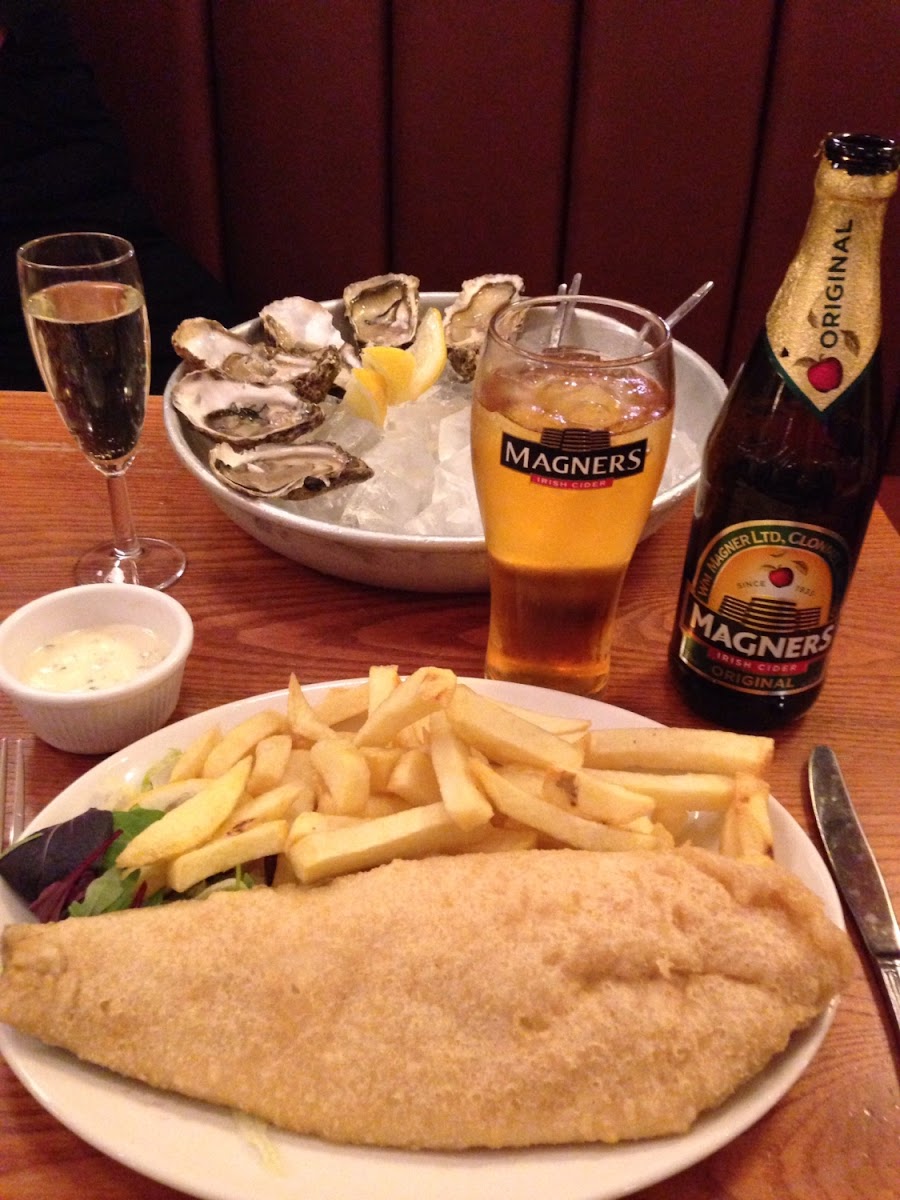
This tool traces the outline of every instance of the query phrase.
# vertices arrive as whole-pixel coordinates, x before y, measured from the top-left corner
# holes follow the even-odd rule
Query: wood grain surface
[[[222,703],[285,686],[291,670],[305,683],[362,675],[372,663],[397,662],[404,672],[429,662],[479,676],[486,637],[486,595],[427,595],[375,589],[326,577],[279,557],[231,524],[178,462],[167,441],[155,398],[129,481],[139,532],[176,539],[187,552],[188,569],[171,592],[189,609],[195,624],[195,642],[174,720]],[[821,1050],[805,1075],[772,1111],[730,1145],[675,1178],[639,1193],[641,1200],[892,1200],[900,1194],[900,1049],[893,1040],[870,972],[862,960]],[[877,507],[849,596],[824,691],[811,712],[778,735],[772,791],[808,832],[812,827],[805,773],[809,751],[821,741],[834,746],[889,886],[900,906],[900,634],[896,611],[900,571],[900,536]],[[46,396],[0,393],[0,617],[43,593],[71,585],[75,553],[108,536],[108,517],[104,484],[75,448]],[[4,1200],[175,1200],[182,1194],[140,1176],[91,1148],[48,1115],[0,1061],[0,1197]],[[664,529],[639,547],[627,579],[618,618],[612,680],[604,700],[670,725],[702,725],[681,703],[668,676],[665,657],[690,513],[684,506]],[[29,810],[32,816],[97,760],[58,752],[35,739],[4,697],[0,701],[0,732],[27,736]]]

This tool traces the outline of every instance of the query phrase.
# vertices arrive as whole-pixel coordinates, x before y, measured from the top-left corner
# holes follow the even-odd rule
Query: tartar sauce
[[[105,626],[79,629],[64,633],[34,650],[27,656],[20,673],[22,680],[30,686],[53,692],[70,692],[91,691],[109,688],[133,679],[138,673],[161,661],[165,657],[168,648],[153,630],[130,624],[111,624]]]

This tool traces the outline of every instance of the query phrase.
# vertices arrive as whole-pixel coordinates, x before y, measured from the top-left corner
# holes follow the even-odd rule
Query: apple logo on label
[[[780,588],[787,587],[793,582],[794,574],[790,567],[782,566],[770,571],[768,577],[773,586]]]
[[[832,356],[820,360],[811,364],[807,370],[807,377],[813,388],[822,393],[829,392],[839,387],[843,376],[843,369],[840,360]]]

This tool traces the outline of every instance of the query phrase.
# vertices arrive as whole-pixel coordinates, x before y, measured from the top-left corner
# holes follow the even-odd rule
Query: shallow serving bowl
[[[164,419],[168,437],[180,461],[202,484],[218,507],[245,532],[283,556],[333,576],[373,585],[423,592],[481,591],[487,589],[487,562],[483,537],[433,536],[376,532],[309,518],[297,513],[293,504],[249,498],[234,492],[213,476],[206,462],[209,443],[193,431],[189,431],[169,399],[170,388],[185,369],[179,367],[165,389]],[[698,483],[701,450],[727,392],[724,381],[703,358],[676,340],[675,345],[676,385],[675,431],[685,434],[697,448],[697,456],[678,477],[657,494],[642,537],[654,534]],[[456,294],[445,292],[422,292],[420,306],[444,308]],[[326,302],[344,336],[349,337],[341,300]],[[254,320],[236,328],[240,333],[254,333],[259,325]]]
[[[186,661],[193,642],[193,624],[184,606],[164,592],[128,584],[100,583],[69,588],[42,596],[12,613],[0,625],[0,687],[39,737],[56,748],[80,754],[107,754],[159,729],[171,715],[177,703]],[[56,693],[28,685],[18,676],[29,653],[66,632],[121,623],[152,629],[168,649],[163,659],[128,681],[96,691]]]

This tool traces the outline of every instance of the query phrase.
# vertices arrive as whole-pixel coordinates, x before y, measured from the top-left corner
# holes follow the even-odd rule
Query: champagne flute
[[[180,577],[186,565],[181,549],[161,539],[137,537],[124,476],[136,453],[149,385],[149,331],[143,287],[134,248],[126,239],[110,234],[85,232],[55,234],[32,240],[17,250],[17,268],[22,304],[31,345],[44,382],[62,418],[88,460],[106,479],[112,517],[113,539],[86,552],[76,562],[76,583],[122,582],[164,589]]]

